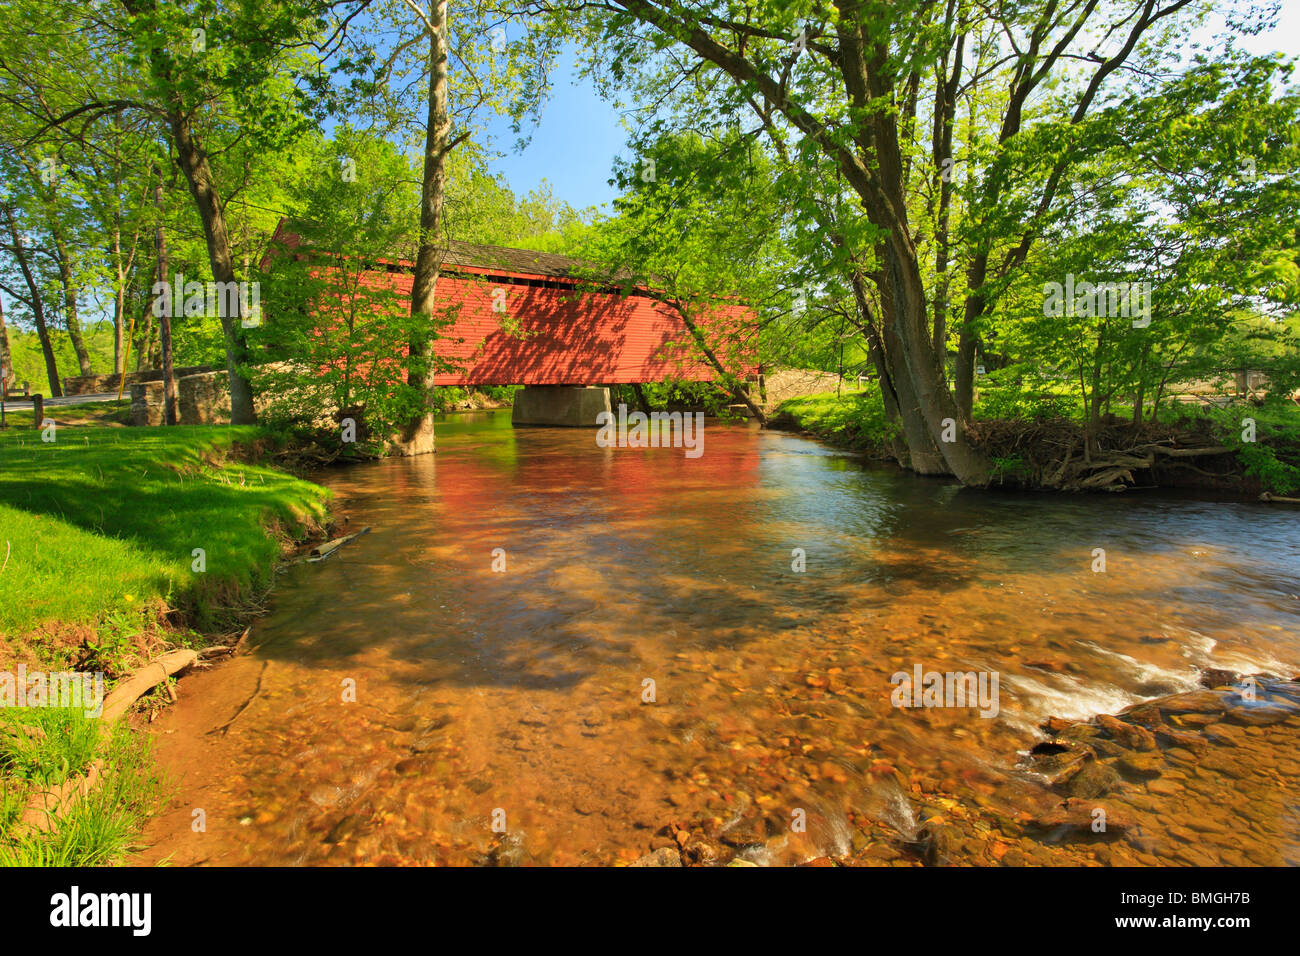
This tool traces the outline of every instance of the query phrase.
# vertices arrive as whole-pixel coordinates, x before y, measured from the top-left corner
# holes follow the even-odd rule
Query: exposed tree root
[[[1230,479],[1232,474],[1219,474],[1199,468],[1191,462],[1234,454],[1234,449],[1218,444],[1210,435],[1159,425],[1106,424],[1089,438],[1078,423],[1063,419],[1036,421],[998,421],[978,423],[971,428],[972,436],[999,465],[998,484],[1071,492],[1088,491],[1118,492],[1137,487],[1153,487],[1158,483],[1157,473],[1172,467],[1185,468],[1217,481]]]

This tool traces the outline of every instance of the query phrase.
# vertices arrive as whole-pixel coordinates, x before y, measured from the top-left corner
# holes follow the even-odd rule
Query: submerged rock
[[[682,861],[680,853],[675,849],[668,847],[662,847],[639,858],[628,865],[634,867],[682,867]]]
[[[1067,783],[1065,789],[1070,796],[1078,798],[1092,798],[1104,796],[1122,781],[1120,775],[1110,764],[1099,761],[1092,761],[1083,766]]]

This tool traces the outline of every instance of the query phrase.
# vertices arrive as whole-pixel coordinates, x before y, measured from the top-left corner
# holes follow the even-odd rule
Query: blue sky
[[[597,95],[590,83],[577,77],[571,49],[554,77],[550,96],[528,147],[521,154],[514,149],[515,138],[504,121],[491,126],[496,148],[506,153],[492,165],[493,172],[503,173],[516,195],[523,196],[546,178],[556,195],[577,209],[607,203],[618,194],[609,184],[614,158],[625,146],[627,135],[617,112]]]

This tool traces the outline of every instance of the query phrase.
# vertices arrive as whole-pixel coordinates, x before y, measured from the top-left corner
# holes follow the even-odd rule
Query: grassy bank
[[[1141,443],[1198,443],[1228,447],[1234,452],[1214,460],[1214,471],[1187,461],[1165,461],[1154,474],[1159,484],[1198,486],[1289,495],[1300,489],[1300,407],[1281,403],[1264,407],[1245,404],[1225,408],[1171,404],[1161,412],[1161,423],[1135,426],[1124,415],[1108,419],[1097,440],[1106,447],[1118,449]],[[1063,400],[1038,407],[1011,409],[997,390],[987,389],[973,411],[980,440],[994,461],[996,483],[1034,488],[1066,448],[1082,448],[1083,408]],[[891,457],[887,444],[891,432],[878,388],[870,384],[866,389],[814,394],[787,400],[778,407],[773,424],[799,429],[835,445],[878,457]],[[1254,440],[1245,440],[1247,421]]]
[[[327,490],[258,462],[276,442],[275,436],[254,427],[198,426],[148,429],[58,427],[49,442],[31,427],[0,432],[0,673],[13,673],[20,662],[30,670],[103,672],[110,685],[168,646],[201,644],[205,637],[239,625],[245,611],[269,586],[286,546],[319,530],[326,517]],[[78,710],[0,708],[0,862],[102,863],[119,853],[156,793],[142,739],[124,732],[100,737]],[[95,758],[107,761],[104,778],[92,795],[74,806],[53,837],[21,835],[14,822],[34,788],[54,786],[84,771]]]
[[[803,396],[784,401],[777,408],[775,418],[837,446],[872,455],[888,455],[886,444],[894,428],[887,421],[879,389],[872,386],[863,390],[849,389]]]

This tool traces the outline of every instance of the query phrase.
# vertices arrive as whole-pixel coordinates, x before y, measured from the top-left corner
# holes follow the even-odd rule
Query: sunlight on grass
[[[325,517],[326,490],[275,469],[228,460],[232,444],[267,440],[267,434],[254,427],[197,426],[160,429],[61,428],[49,444],[34,429],[0,433],[0,562],[8,561],[0,575],[0,634],[15,634],[53,620],[68,624],[93,623],[111,615],[167,606],[181,606],[200,627],[209,624],[220,606],[268,584],[282,546],[268,528],[295,532]],[[195,571],[195,549],[202,549],[205,570]]]

